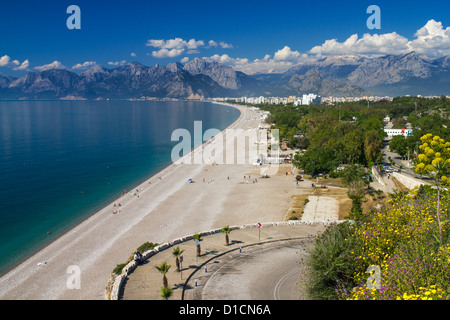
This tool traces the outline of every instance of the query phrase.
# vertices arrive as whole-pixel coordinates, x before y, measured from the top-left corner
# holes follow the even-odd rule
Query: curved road
[[[195,276],[201,284],[197,287],[193,286],[193,290],[187,290],[186,299],[227,300],[295,300],[306,298],[299,288],[303,266],[300,262],[307,254],[306,248],[307,242],[301,239],[296,239],[258,245],[244,248],[241,254],[238,250],[214,260],[207,264],[207,273],[202,269]],[[191,283],[196,283],[194,278]]]

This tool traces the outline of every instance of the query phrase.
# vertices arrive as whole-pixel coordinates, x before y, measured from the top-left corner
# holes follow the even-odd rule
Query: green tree
[[[367,132],[365,137],[364,146],[365,153],[367,162],[378,162],[381,156],[382,144],[382,138],[380,138],[380,136],[379,131],[378,131],[374,129]]]
[[[163,285],[164,287],[168,287],[168,281],[166,275],[169,270],[171,266],[172,265],[168,265],[166,261],[162,262],[160,266],[155,266],[155,267],[163,276]]]
[[[362,200],[364,197],[364,187],[369,186],[370,182],[370,178],[369,174],[362,165],[355,164],[345,168],[341,173],[341,180],[348,189],[348,196],[352,201],[352,207],[349,216],[349,218],[356,220],[361,219],[363,213],[362,206]]]
[[[352,164],[355,163],[362,163],[364,160],[364,146],[363,133],[360,129],[356,129],[349,132],[343,137],[342,142],[343,159],[339,162],[344,163]]]
[[[173,289],[166,286],[162,287],[161,286],[160,294],[161,298],[165,299],[163,300],[168,300],[173,294]]]
[[[338,161],[334,156],[334,154],[332,150],[328,148],[321,148],[318,146],[310,146],[305,152],[305,153],[301,155],[297,153],[294,157],[293,163],[295,167],[303,169],[306,173],[314,176],[320,173],[327,173],[331,171],[338,165]]]
[[[439,228],[440,242],[442,244],[442,224],[440,218],[440,192],[442,184],[450,184],[450,180],[449,176],[450,172],[450,142],[447,142],[438,136],[434,136],[431,134],[427,134],[421,137],[422,144],[418,147],[422,153],[418,155],[418,163],[415,169],[415,172],[428,175],[432,177],[437,187],[437,207],[436,209]]]
[[[402,158],[406,156],[408,152],[408,142],[406,138],[402,135],[393,136],[390,142],[389,145],[390,150],[400,155]]]
[[[229,225],[226,226],[221,229],[221,232],[225,233],[225,237],[226,245],[229,245],[229,234],[230,234],[232,230],[229,226]]]
[[[193,239],[198,241],[197,246],[196,244],[197,250],[197,255],[198,257],[201,256],[201,249],[200,242],[204,240],[203,239],[201,235],[202,234],[197,233],[193,235]]]
[[[357,189],[362,189],[370,184],[370,175],[362,165],[357,164],[353,164],[343,169],[340,174],[341,180],[345,186],[350,188]]]
[[[173,255],[176,259],[176,266],[178,273],[180,270],[180,263],[179,259],[182,254],[183,254],[184,250],[182,250],[178,247],[174,248],[173,249],[172,255],[173,253]]]

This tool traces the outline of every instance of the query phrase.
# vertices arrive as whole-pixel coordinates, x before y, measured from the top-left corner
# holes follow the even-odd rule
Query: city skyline
[[[134,61],[150,66],[180,61],[187,62],[196,57],[201,57],[227,65],[248,74],[263,73],[280,73],[299,63],[306,62],[322,57],[348,55],[373,57],[391,54],[400,54],[412,51],[434,58],[450,54],[450,28],[446,13],[450,7],[445,1],[435,1],[428,5],[416,5],[403,1],[394,4],[387,2],[350,1],[346,4],[312,3],[293,1],[284,2],[280,5],[270,1],[229,2],[225,5],[217,2],[197,1],[191,4],[179,2],[163,3],[144,1],[135,1],[131,3],[98,1],[94,4],[81,0],[76,2],[60,1],[56,3],[50,1],[11,3],[5,3],[0,14],[0,27],[5,30],[0,37],[0,73],[15,76],[21,76],[28,72],[52,69],[65,69],[77,72],[86,70],[95,65],[112,68]],[[81,30],[69,30],[65,21],[71,16],[66,12],[69,5],[77,5],[81,11]],[[378,5],[381,11],[381,29],[368,29],[366,22],[371,15],[365,11],[372,4]]]

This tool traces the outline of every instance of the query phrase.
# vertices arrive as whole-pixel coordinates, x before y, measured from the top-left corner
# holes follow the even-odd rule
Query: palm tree
[[[165,286],[160,288],[160,295],[164,300],[168,300],[173,294],[173,289]]]
[[[164,261],[160,266],[155,266],[156,269],[162,274],[163,274],[163,285],[164,287],[168,287],[168,283],[166,275],[169,270],[171,266],[172,265],[168,265],[167,262]]]
[[[225,235],[226,244],[229,245],[229,235],[232,230],[229,226],[229,225],[226,226],[221,229],[221,231],[226,234]]]
[[[201,253],[200,241],[203,241],[202,237],[201,239],[201,234],[196,233],[196,234],[193,235],[193,239],[198,241],[197,246],[197,255],[198,257],[202,254]]]
[[[184,250],[182,250],[178,247],[177,247],[175,248],[174,248],[172,253],[173,255],[176,259],[176,264],[177,270],[179,273],[180,269],[180,262],[179,257],[183,254]]]

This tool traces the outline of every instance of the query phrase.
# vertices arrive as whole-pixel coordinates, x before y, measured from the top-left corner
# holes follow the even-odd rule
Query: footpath
[[[166,261],[171,267],[166,275],[169,285],[173,290],[171,300],[190,299],[201,299],[201,292],[213,273],[231,260],[229,258],[252,251],[276,249],[281,245],[288,245],[290,241],[297,242],[303,239],[307,241],[324,229],[331,222],[308,222],[292,221],[277,223],[267,223],[258,228],[258,224],[245,226],[233,230],[229,235],[229,246],[225,241],[225,234],[221,232],[205,235],[200,243],[201,249],[201,255],[197,257],[197,248],[193,239],[188,240],[171,246],[150,257],[126,276],[118,293],[117,299],[128,300],[161,300],[160,291],[163,285],[163,276],[155,267]],[[177,271],[173,250],[177,247],[184,250],[181,271]],[[253,271],[255,276],[269,267],[258,265],[247,259],[247,268]],[[216,284],[212,281],[208,282],[209,292],[220,292],[221,297],[225,294],[224,290],[232,290],[232,286],[211,290]],[[209,295],[208,299],[220,298]],[[279,277],[285,276],[280,273]]]

